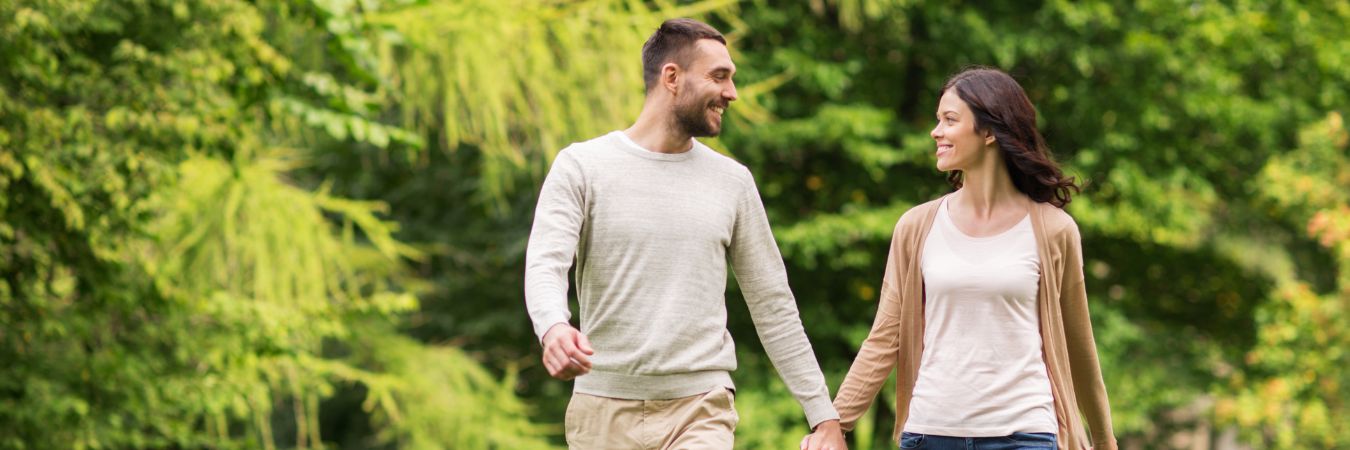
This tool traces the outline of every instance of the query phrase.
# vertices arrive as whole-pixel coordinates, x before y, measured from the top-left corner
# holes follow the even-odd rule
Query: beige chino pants
[[[729,450],[733,448],[734,431],[739,419],[734,407],[734,394],[727,388],[719,388],[703,394],[668,400],[625,400],[574,393],[568,405],[565,418],[566,439],[571,450]]]

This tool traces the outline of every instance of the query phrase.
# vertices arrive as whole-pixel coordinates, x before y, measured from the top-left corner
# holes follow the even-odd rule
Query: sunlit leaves
[[[0,448],[318,448],[334,433],[320,428],[320,401],[345,391],[369,392],[369,409],[331,412],[363,417],[399,417],[399,411],[422,404],[443,418],[463,409],[501,426],[497,434],[470,427],[440,435],[429,417],[384,422],[366,442],[395,443],[423,434],[422,448],[461,448],[483,441],[500,448],[540,447],[540,431],[527,421],[509,380],[496,383],[474,360],[452,350],[427,347],[400,335],[392,324],[419,304],[403,263],[423,255],[397,238],[384,203],[335,197],[324,185],[297,184],[294,172],[317,154],[286,146],[317,141],[307,132],[327,133],[326,142],[416,150],[422,137],[376,120],[384,101],[357,13],[340,2],[251,2],[206,0],[191,2],[3,2],[0,41],[0,183],[6,194],[0,201],[0,333]],[[343,44],[315,54],[296,52],[291,37],[341,31]],[[382,343],[397,347],[408,363],[397,365],[369,357],[389,350]],[[471,376],[433,394],[428,385]],[[422,365],[426,358],[444,362],[437,367]],[[465,404],[498,405],[492,408],[463,408]]]
[[[369,16],[369,22],[395,30],[400,41],[390,43],[383,72],[400,96],[398,109],[404,122],[440,137],[440,151],[455,151],[462,146],[483,152],[479,200],[501,214],[518,174],[541,175],[554,154],[568,144],[626,126],[641,108],[643,96],[640,50],[648,35],[666,18],[698,15],[734,2],[723,0],[660,8],[640,2],[607,1],[570,3],[520,1],[429,2],[391,8]]]
[[[1347,238],[1350,198],[1346,193],[1350,188],[1350,142],[1341,114],[1335,112],[1301,130],[1298,150],[1271,159],[1258,179],[1259,194],[1294,221],[1306,223],[1306,234],[1333,251],[1339,277],[1334,290],[1322,294],[1292,275],[1284,277],[1271,302],[1258,312],[1259,342],[1245,357],[1253,369],[1250,376],[1233,381],[1237,397],[1219,404],[1217,413],[1246,427],[1254,437],[1265,441],[1273,448],[1334,448],[1350,439],[1339,426],[1350,413],[1350,407],[1344,400],[1350,391],[1350,373],[1345,370],[1350,361],[1350,283],[1350,242]]]

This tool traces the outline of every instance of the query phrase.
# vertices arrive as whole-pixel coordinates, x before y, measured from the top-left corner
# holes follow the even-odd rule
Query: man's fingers
[[[814,433],[809,437],[810,441],[807,450],[843,450],[845,449],[835,448],[829,444],[829,439],[819,433]]]
[[[557,376],[559,372],[558,367],[554,362],[552,358],[546,353],[542,359],[543,363],[550,376]]]
[[[590,368],[588,365],[583,365],[574,360],[565,365],[565,369],[574,376],[580,376],[590,372]]]
[[[593,355],[594,351],[589,340],[585,335],[578,332],[576,335],[577,339],[577,347],[583,352],[587,355]]]
[[[570,365],[562,364],[550,363],[549,372],[550,376],[560,380],[567,381],[573,379],[576,375]]]
[[[554,347],[569,355],[576,352],[576,343],[575,338],[568,336],[563,336],[558,339]]]
[[[588,339],[576,330],[569,327],[564,327],[560,324],[548,333],[544,349],[543,362],[550,375],[559,379],[568,380],[590,372],[592,363],[589,357],[594,351]]]
[[[572,359],[561,350],[546,352],[543,362],[551,377],[568,380],[589,372],[590,367],[583,365]]]
[[[566,355],[570,358],[569,362],[585,369],[588,370],[593,366],[590,360],[581,350],[575,348]]]
[[[577,345],[578,341],[571,339],[568,339],[559,341],[559,347],[565,352],[565,356],[569,358],[569,362],[573,362],[587,369],[591,368],[591,363],[588,357],[588,353],[582,351]]]
[[[577,369],[578,371],[577,376],[583,375],[589,373],[591,369],[591,366],[588,361],[587,364],[583,366],[577,365]]]
[[[548,358],[553,365],[555,371],[562,371],[569,362],[569,359],[566,352],[556,346],[546,351],[545,357]]]
[[[847,450],[847,444],[843,441],[842,436],[830,431],[818,430],[809,436],[809,444],[804,442],[805,450]]]
[[[556,376],[564,370],[566,365],[566,360],[552,353],[550,353],[545,355],[544,360],[545,364],[549,371],[550,375]]]
[[[550,375],[555,376],[561,375],[572,363],[566,352],[556,347],[546,352],[545,357],[546,365],[550,371]]]
[[[562,375],[567,377],[567,379],[571,379],[581,375],[587,374],[588,370],[573,363],[563,368]]]

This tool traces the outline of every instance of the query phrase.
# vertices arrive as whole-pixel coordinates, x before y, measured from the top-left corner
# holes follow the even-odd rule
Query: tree
[[[1272,214],[1268,202],[1253,194],[1255,173],[1297,147],[1298,126],[1346,107],[1344,49],[1332,44],[1344,39],[1345,8],[1330,4],[1231,5],[1154,3],[1132,7],[1105,2],[1052,2],[1028,8],[1018,3],[993,3],[953,12],[946,4],[837,1],[787,7],[745,6],[740,18],[754,30],[737,42],[742,77],[754,80],[790,77],[781,87],[759,100],[778,119],[767,123],[735,115],[722,142],[758,176],[809,327],[826,370],[841,374],[870,322],[882,263],[880,251],[899,211],[947,190],[932,168],[930,119],[943,79],[970,64],[1002,67],[1021,81],[1036,104],[1051,149],[1088,187],[1069,207],[1084,231],[1092,308],[1118,432],[1126,444],[1163,447],[1172,430],[1195,426],[1173,418],[1176,410],[1237,397],[1254,373],[1309,374],[1286,360],[1252,366],[1254,349],[1275,345],[1267,335],[1289,295],[1269,266],[1285,260],[1311,292],[1330,292],[1334,262],[1301,231],[1304,223],[1282,213]],[[1345,441],[1325,431],[1305,437],[1272,426],[1246,437],[1288,448],[1333,448]],[[891,412],[879,406],[877,437],[856,433],[858,448],[886,442]],[[1318,417],[1344,417],[1336,402],[1326,401],[1326,408],[1304,407],[1308,430],[1321,430]],[[1341,315],[1334,296],[1313,302],[1325,321]],[[1337,380],[1344,357],[1330,355],[1320,376]],[[1234,424],[1231,414],[1204,408],[1198,420]],[[1289,180],[1271,180],[1259,190],[1287,191]],[[1336,391],[1322,389],[1317,398],[1335,398]]]
[[[309,36],[348,42],[337,24],[360,14],[350,5],[304,1],[258,4],[231,0],[191,2],[24,2],[0,4],[0,14],[15,19],[1,23],[0,184],[7,192],[0,204],[3,288],[0,292],[0,405],[0,448],[321,447],[341,430],[320,430],[319,403],[337,393],[360,390],[365,404],[354,415],[371,423],[358,446],[546,448],[508,383],[502,384],[456,349],[422,344],[398,333],[397,320],[417,305],[404,263],[422,253],[393,238],[397,225],[380,218],[384,205],[332,196],[325,187],[296,185],[287,177],[319,155],[293,146],[314,139],[314,129],[354,146],[415,148],[422,142],[414,133],[374,121],[373,103],[383,82],[361,71],[371,63],[359,46],[334,45],[318,56],[284,52],[284,38]],[[487,421],[492,429],[462,426]]]

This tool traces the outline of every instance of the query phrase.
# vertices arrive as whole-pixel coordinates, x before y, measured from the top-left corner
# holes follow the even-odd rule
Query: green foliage
[[[0,448],[309,448],[547,448],[558,445],[569,384],[549,379],[538,363],[538,344],[520,307],[524,248],[538,184],[554,154],[567,144],[627,126],[642,106],[639,48],[662,18],[702,16],[727,33],[742,98],[731,106],[723,136],[709,143],[749,166],[758,180],[816,355],[836,387],[871,324],[889,234],[902,211],[950,190],[934,167],[929,130],[938,90],[947,76],[972,63],[1008,69],[1028,89],[1054,154],[1087,188],[1069,207],[1083,231],[1092,313],[1119,437],[1129,446],[1168,448],[1168,434],[1204,422],[1240,428],[1243,440],[1262,448],[1345,448],[1350,291],[1350,173],[1343,115],[1350,107],[1349,7],[1343,2],[989,2],[960,10],[940,2],[869,0],[647,2],[608,0],[586,2],[345,0],[45,1],[0,2],[0,92],[0,444]],[[800,411],[766,361],[745,308],[732,290],[728,325],[739,346],[737,448],[793,448],[805,430]],[[894,410],[889,387],[850,439],[858,449],[889,447]],[[1200,411],[1198,418],[1177,419],[1178,410]]]
[[[1269,341],[1270,305],[1285,304],[1282,281],[1269,275],[1268,264],[1284,260],[1314,292],[1331,288],[1327,268],[1339,265],[1303,234],[1304,225],[1254,195],[1254,175],[1271,159],[1296,148],[1299,127],[1349,103],[1337,87],[1346,83],[1344,29],[1330,24],[1349,18],[1345,6],[1333,3],[1223,4],[1051,2],[1032,8],[1005,1],[957,11],[932,2],[836,2],[788,6],[754,2],[742,6],[738,22],[754,30],[736,42],[739,79],[760,80],[790,72],[794,79],[755,101],[777,118],[767,124],[733,115],[721,142],[756,174],[817,352],[827,373],[841,375],[871,320],[887,237],[899,209],[946,192],[945,182],[932,168],[930,129],[938,90],[947,76],[970,64],[991,64],[1009,71],[1024,84],[1037,108],[1051,149],[1088,188],[1069,206],[1083,230],[1097,335],[1120,438],[1154,448],[1180,426],[1169,413],[1209,398],[1237,398],[1248,373],[1305,373],[1280,363],[1250,366],[1249,352]],[[887,445],[893,413],[878,405],[873,446]],[[753,339],[747,317],[733,315],[731,327],[739,343]],[[1318,437],[1288,445],[1318,448],[1344,446],[1343,438]],[[1253,425],[1207,409],[1201,418],[1226,424]],[[1278,430],[1302,428],[1268,425],[1264,433],[1248,433],[1249,440],[1272,439]],[[1329,356],[1322,377],[1340,378],[1339,356]],[[1312,185],[1340,192],[1346,182],[1328,177]],[[1272,181],[1265,187],[1280,193],[1288,181]],[[860,142],[886,152],[856,152]],[[1344,417],[1330,405],[1324,417]],[[1337,390],[1321,398],[1343,398]],[[1345,316],[1328,310],[1323,317]]]
[[[428,346],[395,332],[373,328],[354,350],[354,362],[364,367],[379,367],[387,375],[377,382],[367,383],[372,392],[383,391],[380,395],[371,395],[366,402],[366,408],[375,410],[373,421],[383,430],[378,436],[390,446],[411,449],[439,449],[443,448],[544,450],[556,448],[541,436],[562,431],[518,420],[529,411],[515,393],[516,378],[511,374],[499,380],[497,375],[481,367],[475,360],[454,347]],[[343,447],[359,447],[345,441]]]
[[[478,201],[486,203],[495,214],[504,214],[509,196],[522,194],[513,190],[513,175],[522,172],[540,177],[555,153],[577,138],[601,134],[635,118],[642,105],[642,72],[632,70],[632,61],[638,61],[642,44],[664,18],[697,15],[733,2],[728,0],[706,0],[679,7],[653,7],[641,2],[544,2],[514,1],[423,2],[382,11],[368,20],[397,32],[398,41],[387,41],[382,49],[386,63],[382,68],[402,100],[396,108],[401,121],[417,129],[437,135],[440,148],[451,151],[462,146],[472,146],[481,152]]]
[[[317,422],[317,397],[332,390],[331,381],[363,381],[376,375],[338,361],[324,361],[324,341],[369,338],[350,334],[351,325],[415,308],[416,301],[410,294],[397,292],[387,285],[398,257],[416,255],[388,237],[393,229],[373,216],[376,206],[332,199],[291,186],[279,179],[288,165],[282,157],[252,157],[243,167],[207,157],[192,157],[179,164],[179,182],[165,190],[165,198],[154,209],[164,213],[148,230],[158,239],[144,264],[164,294],[184,301],[181,326],[193,332],[174,340],[184,364],[199,367],[185,385],[221,382],[223,389],[203,389],[203,396],[188,403],[203,408],[200,419],[190,411],[185,419],[204,421],[207,433],[225,438],[229,429],[213,429],[240,416],[250,416],[265,447],[272,445],[273,398],[288,398],[294,405],[297,447],[321,443]],[[337,214],[359,227],[375,246],[358,245],[351,233],[339,233],[323,214]]]
[[[933,167],[929,130],[938,89],[947,76],[972,63],[1006,68],[1021,80],[1038,107],[1052,150],[1088,188],[1069,207],[1084,230],[1094,317],[1119,435],[1126,441],[1159,448],[1171,432],[1192,425],[1173,420],[1171,412],[1218,398],[1199,418],[1219,424],[1252,424],[1221,412],[1226,399],[1238,398],[1253,374],[1289,371],[1279,364],[1253,367],[1247,355],[1262,345],[1268,306],[1278,304],[1283,283],[1270,269],[1281,263],[1315,291],[1324,292],[1335,282],[1332,255],[1302,231],[1305,225],[1253,194],[1252,174],[1295,145],[1299,126],[1347,105],[1345,59],[1345,7],[1335,3],[1276,4],[1051,2],[1032,8],[1008,1],[955,11],[937,2],[840,1],[787,4],[753,0],[714,9],[708,17],[730,37],[742,98],[730,110],[725,134],[711,143],[748,165],[757,178],[818,356],[832,381],[841,378],[871,322],[885,247],[895,220],[904,209],[949,190]],[[543,417],[560,418],[568,386],[546,378],[537,364],[537,345],[518,306],[520,278],[524,241],[540,173],[558,148],[628,124],[638,109],[640,84],[637,48],[661,16],[631,2],[595,2],[566,6],[507,3],[489,7],[432,2],[384,11],[370,20],[403,36],[388,47],[389,76],[401,93],[400,120],[427,133],[450,152],[415,162],[378,163],[360,152],[322,166],[346,192],[387,200],[410,241],[425,242],[433,257],[420,268],[434,284],[414,332],[431,339],[452,339],[524,369],[520,383]],[[732,294],[729,326],[743,351],[738,396],[743,423],[738,448],[772,448],[796,442],[800,412],[778,398],[747,314]],[[881,400],[856,444],[883,448],[889,441],[893,406]],[[1247,440],[1274,439],[1274,427]]]
[[[510,379],[500,383],[474,360],[452,348],[426,345],[403,336],[390,324],[418,307],[405,262],[424,255],[396,238],[384,204],[332,196],[328,188],[294,183],[293,176],[319,154],[287,147],[326,138],[339,145],[414,150],[423,144],[415,133],[374,120],[384,101],[370,55],[340,17],[354,13],[334,4],[302,1],[259,4],[230,0],[194,2],[5,2],[0,13],[15,20],[0,21],[0,184],[6,191],[0,206],[0,342],[0,448],[317,448],[333,442],[345,430],[320,427],[340,416],[373,424],[359,446],[438,448],[548,448],[541,429],[527,421]],[[340,45],[318,53],[293,52],[273,44],[323,36],[341,29]],[[347,411],[320,411],[324,400],[351,394],[364,396],[363,407]],[[494,423],[495,431],[459,426],[446,433],[440,420]]]
[[[742,378],[735,399],[735,404],[739,418],[735,439],[736,448],[788,449],[797,448],[803,436],[807,435],[810,430],[801,418],[801,407],[781,380],[776,377],[771,376],[750,381]],[[741,355],[741,359],[759,359],[757,355]],[[773,375],[772,369],[768,370],[767,375]]]
[[[1280,284],[1271,301],[1256,312],[1260,339],[1245,357],[1251,369],[1230,383],[1237,395],[1218,404],[1218,414],[1242,425],[1251,437],[1269,448],[1335,448],[1350,442],[1350,432],[1338,426],[1350,417],[1350,372],[1345,369],[1350,362],[1350,270],[1350,196],[1345,188],[1350,187],[1350,138],[1340,113],[1334,112],[1302,129],[1297,150],[1271,159],[1258,178],[1259,194],[1294,224],[1306,224],[1306,234],[1333,253],[1338,274],[1334,289],[1321,294],[1289,270],[1271,271]]]

